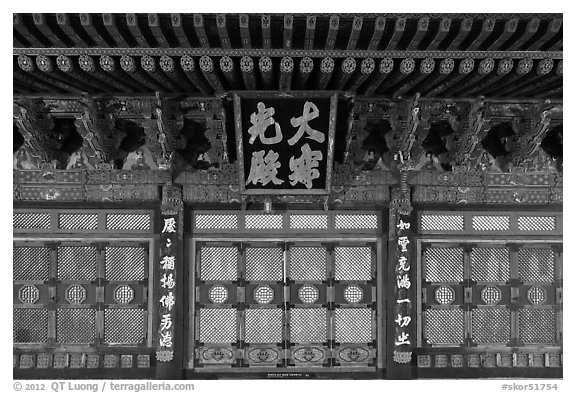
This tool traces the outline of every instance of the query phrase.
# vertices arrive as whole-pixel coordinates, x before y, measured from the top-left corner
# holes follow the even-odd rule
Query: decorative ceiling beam
[[[445,17],[440,21],[440,25],[429,45],[422,50],[437,50],[440,44],[444,39],[450,30],[453,19]]]
[[[519,18],[510,18],[505,24],[504,30],[493,43],[488,46],[487,50],[498,50],[516,31],[518,27],[519,22]]]
[[[60,61],[56,61],[58,67],[54,67],[54,61],[49,57],[41,55],[36,57],[36,64],[39,70],[51,75],[49,77],[55,78],[76,88],[83,92],[91,93],[95,90],[91,83],[85,80],[80,80],[71,76],[68,72],[73,66],[71,59],[62,55],[58,57]],[[61,63],[64,59],[65,64]],[[66,72],[62,70],[67,70]]]
[[[256,80],[254,72],[254,63],[252,57],[245,56],[240,59],[240,67],[245,88],[248,90],[256,90]]]
[[[43,35],[56,47],[68,47],[56,34],[49,25],[47,20],[47,16],[41,13],[34,13],[33,16],[34,24]]]
[[[522,83],[516,84],[505,92],[502,94],[508,94],[515,95],[520,91],[524,92],[528,91],[532,89],[537,89],[538,87],[549,83],[549,79],[547,76],[551,73],[554,68],[554,63],[552,59],[543,59],[539,61],[536,72],[532,78],[528,78],[524,81]]]
[[[61,92],[68,92],[67,90],[61,89],[57,86],[51,83],[45,82],[41,80],[35,78],[31,72],[24,73],[24,71],[20,67],[16,68],[16,66],[13,71],[13,75],[14,79],[23,85],[41,91],[46,91],[50,92],[54,91]]]
[[[138,18],[136,14],[132,13],[126,13],[126,23],[129,30],[131,34],[136,41],[139,47],[150,47],[149,43],[145,38],[139,26],[138,22]]]
[[[509,76],[505,81],[502,81],[494,85],[494,87],[484,90],[482,94],[487,95],[498,95],[499,92],[512,86],[516,86],[518,82],[526,76],[532,71],[533,65],[533,59],[521,59],[517,64],[516,69],[513,75]]]
[[[45,89],[39,89],[34,87],[30,84],[25,83],[26,78],[22,76],[20,77],[23,79],[19,79],[15,77],[13,81],[13,92],[15,95],[19,95],[23,94],[27,92],[37,93],[39,91],[45,91]]]
[[[548,49],[548,50],[553,51],[562,51],[563,45],[563,40],[561,37],[555,44]]]
[[[240,31],[242,46],[245,49],[252,49],[250,37],[249,24],[249,18],[248,14],[240,14],[239,23],[240,27]]]
[[[484,94],[486,88],[487,88],[497,81],[500,82],[504,76],[511,72],[514,64],[512,59],[501,59],[498,63],[496,73],[493,74],[472,86],[468,90],[468,94],[472,96],[479,94]]]
[[[437,67],[433,74],[420,83],[415,89],[415,90],[423,95],[429,90],[434,87],[438,85],[446,79],[453,71],[455,63],[453,59],[449,58],[444,58],[440,63],[439,67]]]
[[[352,29],[348,42],[346,50],[352,50],[356,49],[356,48],[358,41],[359,36],[361,31],[363,22],[363,18],[360,16],[356,16],[353,20]]]
[[[56,16],[57,23],[60,28],[67,36],[67,37],[71,39],[74,45],[74,46],[85,47],[87,46],[85,42],[81,39],[70,22],[70,18],[69,14],[65,13],[57,13]]]
[[[494,60],[490,58],[482,60],[478,66],[477,70],[475,74],[467,78],[463,82],[453,86],[452,88],[446,90],[445,95],[457,95],[457,94],[467,90],[472,86],[477,83],[493,71],[495,64]]]
[[[220,41],[222,48],[227,49],[231,49],[231,45],[230,40],[227,29],[226,16],[225,14],[218,14],[216,17],[216,21],[218,33]]]
[[[391,58],[385,58],[380,61],[378,69],[378,73],[376,74],[366,82],[367,87],[364,94],[371,97],[380,86],[390,75],[394,69],[394,60]]]
[[[33,64],[33,60],[27,56],[23,55],[18,57],[18,64],[20,68],[27,72],[33,73],[36,77],[46,83],[53,84],[70,93],[81,94],[83,90],[52,75],[49,77],[45,74],[54,72],[53,66],[49,58],[45,56],[39,60],[37,57],[36,61],[36,65],[42,72],[35,71],[35,68]]]
[[[349,84],[348,82],[349,87],[342,88],[344,90],[357,91],[362,84],[366,81],[375,69],[375,61],[371,58],[367,58],[362,60],[360,67],[360,72],[354,73],[350,79]]]
[[[378,91],[380,94],[384,94],[389,95],[387,91],[391,89],[394,93],[394,88],[399,85],[407,78],[411,75],[415,68],[415,63],[414,59],[410,58],[406,58],[401,61],[399,66],[395,73],[388,78],[379,88]]]
[[[540,49],[540,47],[551,39],[555,35],[559,32],[562,25],[562,19],[553,19],[549,21],[545,34],[541,36],[532,44],[526,48],[527,51],[536,50]]]
[[[325,57],[321,62],[320,67],[320,73],[316,85],[316,89],[321,90],[325,90],[331,78],[334,69],[335,63],[333,59],[329,57]]]
[[[304,57],[300,60],[299,67],[299,71],[297,75],[296,86],[297,90],[302,90],[306,89],[308,79],[312,72],[314,64],[313,60],[309,57]]]
[[[116,63],[113,57],[106,55],[99,57],[99,62],[101,69],[114,78],[124,84],[127,84],[138,91],[148,91],[150,87],[145,84],[141,84],[136,81],[127,73],[121,68],[116,67]]]
[[[44,47],[44,44],[40,40],[35,37],[25,24],[22,15],[15,13],[13,16],[13,28],[29,42],[32,46],[37,47]]]
[[[406,19],[401,16],[397,17],[397,18],[395,22],[394,32],[390,40],[387,44],[385,48],[385,50],[393,50],[397,49],[397,45],[401,38],[404,33],[406,25]]]
[[[392,98],[395,99],[402,96],[409,91],[415,86],[429,76],[434,71],[435,67],[435,63],[433,59],[429,58],[427,59],[421,60],[419,68],[419,75],[412,78],[407,82],[398,87],[392,94]]]
[[[150,90],[156,91],[157,90],[165,90],[164,86],[158,84],[156,81],[139,69],[133,57],[126,55],[120,57],[120,65],[123,71],[132,78]]]
[[[466,58],[481,59],[488,58],[499,59],[503,58],[520,59],[524,58],[541,59],[546,58],[559,59],[563,58],[563,52],[545,51],[409,51],[395,50],[391,51],[347,50],[334,50],[330,51],[322,49],[309,50],[299,49],[245,49],[239,48],[228,50],[220,48],[114,48],[103,47],[83,48],[42,48],[33,47],[29,48],[12,48],[13,55],[25,54],[31,56],[41,55],[56,56],[62,54],[70,56],[78,56],[84,54],[96,56],[106,55],[119,56],[125,55],[136,56],[150,55],[155,56],[167,55],[172,56],[180,56],[187,55],[200,57],[204,55],[220,57],[226,55],[233,57],[240,57],[245,56],[256,57],[267,56],[273,58],[281,58],[285,56],[296,58],[308,56],[312,58],[321,58],[325,57],[342,58],[350,57],[359,58],[370,57],[376,59],[380,59],[388,57],[400,59],[407,57],[418,59],[428,58],[441,59],[448,57],[455,59],[462,59]]]
[[[274,89],[273,67],[272,58],[265,56],[260,58],[258,64],[261,77],[263,84],[265,89],[270,90]]]
[[[159,47],[170,47],[169,43],[163,32],[162,33],[160,18],[158,14],[152,13],[148,13],[148,25]]]
[[[110,91],[111,87],[103,82],[97,79],[77,68],[70,57],[63,55],[57,56],[56,62],[58,69],[63,72],[66,76],[71,82],[75,82],[81,85],[86,87],[88,92],[93,92],[93,90],[99,90],[103,92]]]
[[[176,65],[172,57],[164,55],[159,58],[159,64],[162,71],[174,84],[180,86],[181,91],[183,87],[186,90],[198,90],[188,79],[179,66]]]
[[[536,68],[536,72],[526,76],[521,83],[516,83],[501,90],[498,94],[502,96],[507,95],[515,91],[521,90],[525,87],[533,88],[535,83],[543,77],[545,77],[551,73],[554,68],[554,61],[551,59],[543,59],[538,62],[538,66]],[[548,83],[549,78],[546,78]]]
[[[235,90],[241,90],[241,85],[236,75],[233,59],[228,56],[224,56],[220,58],[219,64],[220,68],[225,78],[230,86]]]
[[[213,60],[207,55],[201,57],[199,61],[200,69],[204,77],[213,89],[217,94],[224,92],[225,90],[220,81],[216,73],[215,72]]]
[[[561,84],[556,86],[552,86],[552,88],[549,86],[543,91],[535,94],[534,97],[539,98],[547,98],[552,96],[559,95],[563,93],[563,87],[562,82]]]
[[[105,73],[100,69],[92,57],[87,55],[81,55],[78,60],[79,65],[82,70],[88,74],[94,77],[111,86],[118,91],[126,91],[130,93],[138,91],[140,89],[135,88],[131,85],[115,78]]]
[[[23,41],[19,40],[17,36],[13,34],[13,47],[24,47],[26,46]]]
[[[262,40],[262,44],[263,48],[268,49],[272,48],[271,47],[271,27],[270,29],[271,23],[271,18],[269,14],[262,14],[261,17]]]
[[[495,18],[489,17],[484,20],[482,24],[482,28],[480,33],[472,42],[467,48],[461,48],[467,50],[478,50],[484,42],[492,33],[494,29],[496,22]]]
[[[281,61],[280,66],[279,90],[285,91],[287,90],[291,90],[291,84],[293,73],[294,66],[294,62],[292,58],[288,57],[284,57]]]
[[[288,49],[292,48],[292,44],[293,24],[293,15],[291,14],[285,14],[284,17],[283,41],[283,45],[284,49]]]
[[[184,74],[201,93],[206,96],[211,95],[213,91],[211,87],[206,83],[204,79],[198,71],[193,58],[187,55],[185,55],[180,58],[180,66]]]
[[[181,85],[179,86],[166,77],[162,70],[158,68],[155,58],[151,56],[146,55],[140,59],[140,63],[141,67],[147,74],[157,85],[162,87],[158,91],[164,92],[170,89],[178,92],[183,90]]]
[[[314,47],[314,38],[316,26],[316,16],[312,15],[306,17],[306,27],[305,36],[304,49],[309,50],[313,49]]]
[[[414,36],[409,44],[407,48],[407,50],[416,50],[422,39],[426,34],[428,32],[429,24],[429,19],[428,17],[424,17],[418,20],[417,30]]]
[[[115,42],[117,47],[129,47],[128,43],[122,35],[119,30],[116,23],[114,15],[110,13],[103,13],[102,16],[103,25]]]
[[[379,45],[382,38],[383,33],[385,29],[386,22],[386,18],[382,16],[380,16],[376,18],[376,19],[374,27],[374,31],[368,47],[369,48],[367,49],[372,51],[377,50]]]
[[[337,15],[331,15],[330,19],[329,20],[329,29],[326,41],[325,48],[326,50],[330,50],[334,49],[336,41],[336,37],[338,32],[339,26],[339,16]]]
[[[461,44],[470,33],[472,29],[474,18],[468,17],[470,18],[465,18],[461,21],[459,31],[457,35],[454,39],[448,46],[446,50],[450,51],[453,50],[458,50]],[[449,56],[452,57],[454,56]]]
[[[177,13],[171,13],[171,21],[172,29],[175,34],[179,44],[182,47],[191,47],[192,45],[187,36],[184,30],[182,23],[182,18],[181,14]]]
[[[539,30],[540,19],[536,17],[532,17],[528,22],[524,30],[523,34],[508,47],[507,50],[512,51],[518,50]]]
[[[97,46],[102,47],[107,47],[109,46],[101,36],[93,23],[92,14],[86,13],[80,13],[79,16],[82,27],[90,38],[95,42]]]
[[[475,60],[471,58],[467,58],[460,61],[457,74],[451,72],[451,77],[444,81],[440,84],[435,87],[429,92],[427,93],[427,97],[434,97],[440,94],[447,89],[465,79],[468,75],[474,68]]]
[[[356,63],[355,59],[350,57],[345,59],[342,63],[333,81],[333,90],[343,90],[346,84],[356,69]]]
[[[193,23],[195,31],[199,41],[202,48],[210,48],[210,45],[206,33],[204,25],[203,15],[201,14],[194,14],[193,17]]]

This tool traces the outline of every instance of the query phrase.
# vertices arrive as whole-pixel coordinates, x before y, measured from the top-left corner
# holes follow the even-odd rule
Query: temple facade
[[[521,377],[561,378],[563,362],[562,289],[562,165],[563,105],[562,14],[46,14],[13,14],[13,374],[15,378],[213,379],[218,378],[324,378],[387,379]]]

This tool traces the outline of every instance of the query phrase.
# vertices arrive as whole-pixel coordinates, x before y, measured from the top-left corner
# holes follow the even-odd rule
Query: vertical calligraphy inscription
[[[410,216],[404,215],[398,211],[396,225],[396,241],[397,245],[396,252],[395,270],[396,282],[395,293],[396,291],[394,342],[394,361],[398,363],[409,363],[411,360],[411,351],[413,339],[410,334],[410,330],[412,321],[411,314],[412,309],[410,291],[412,284],[410,277],[410,272],[412,268],[411,254],[409,244],[411,243],[409,235],[411,227]]]
[[[319,97],[315,95],[302,95],[282,97],[260,94],[256,96],[249,96],[238,98],[235,106],[237,125],[238,147],[242,177],[241,181],[244,191],[250,193],[326,193],[329,186],[328,167],[332,165],[333,129],[334,125],[330,118],[335,116],[335,99],[327,94]]]

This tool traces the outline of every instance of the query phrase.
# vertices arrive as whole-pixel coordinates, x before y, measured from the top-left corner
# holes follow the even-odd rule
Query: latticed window
[[[550,230],[557,231],[557,226],[544,226],[542,222],[549,223],[543,216],[517,213],[498,214],[460,213],[459,212],[421,214],[420,232],[437,235],[420,241],[421,313],[421,333],[419,339],[419,347],[499,348],[503,351],[511,347],[535,348],[542,347],[560,347],[562,342],[561,320],[562,244],[557,237],[544,237],[527,239],[521,236],[509,236],[504,242],[502,237],[490,239],[471,236],[438,236],[443,232],[459,231],[465,235],[476,234],[476,231],[507,232],[516,235],[531,228],[538,231]],[[457,221],[459,225],[445,225]]]
[[[322,367],[353,365],[371,365],[375,358],[376,346],[375,290],[376,248],[374,244],[360,242],[347,244],[309,242],[279,243],[267,242],[232,243],[198,242],[197,246],[196,271],[195,337],[196,359],[199,367],[218,365],[232,367],[285,367],[289,366]]]
[[[86,241],[15,241],[13,247],[14,320],[13,333],[14,345],[24,347],[48,347],[127,346],[145,345],[148,337],[147,287],[149,250],[149,243]]]

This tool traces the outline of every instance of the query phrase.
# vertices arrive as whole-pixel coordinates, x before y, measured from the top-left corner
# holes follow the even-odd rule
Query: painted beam
[[[470,18],[465,18],[461,21],[459,31],[457,35],[454,39],[448,46],[446,50],[458,50],[461,44],[470,33],[472,29],[474,18],[468,17]]]
[[[363,18],[360,16],[356,16],[353,20],[352,29],[348,42],[346,50],[352,50],[356,49],[356,48],[358,41],[359,36],[362,29],[363,22]]]
[[[231,49],[231,45],[230,40],[228,33],[226,19],[226,15],[221,13],[216,16],[216,21],[218,33],[220,41],[222,48],[227,49]]]
[[[35,25],[42,34],[51,42],[53,46],[58,47],[67,47],[67,45],[58,37],[49,24],[47,19],[47,15],[40,13],[33,13],[33,19]]]
[[[245,49],[252,49],[250,36],[249,25],[249,18],[248,14],[240,14],[239,24],[240,26],[240,31],[242,46]]]
[[[393,50],[397,49],[397,45],[401,38],[404,33],[406,25],[406,18],[399,16],[398,18],[397,16],[395,23],[394,32],[391,38],[387,44],[385,48],[385,50]]]
[[[125,38],[123,37],[118,28],[116,22],[114,15],[110,13],[103,13],[102,16],[103,25],[115,42],[117,47],[129,47],[129,45]]]
[[[331,15],[329,22],[329,29],[326,41],[325,48],[326,50],[330,50],[334,49],[336,41],[336,37],[338,32],[339,26],[339,16],[337,15]]]
[[[424,17],[419,19],[417,27],[417,30],[414,36],[409,44],[407,48],[407,50],[416,50],[422,39],[428,32],[429,26],[429,19],[428,17]]]
[[[37,47],[44,47],[45,45],[37,38],[35,36],[27,27],[21,14],[14,13],[13,16],[13,28],[29,42],[32,46]]]
[[[271,38],[271,16],[268,14],[262,14],[261,17],[262,45],[264,49],[270,49],[272,45]]]
[[[314,64],[313,60],[309,57],[302,57],[299,63],[298,72],[296,80],[296,88],[299,90],[303,90],[307,89],[307,83],[310,76],[313,70]]]
[[[440,25],[433,38],[426,48],[423,48],[423,50],[437,50],[441,42],[443,41],[450,30],[452,25],[452,19],[447,17],[440,20]]]
[[[293,22],[293,15],[291,14],[285,14],[284,16],[283,35],[283,48],[288,49],[292,48]]]
[[[379,45],[382,38],[383,33],[385,29],[386,23],[386,18],[382,16],[378,16],[380,17],[377,17],[375,22],[374,31],[368,47],[368,50],[377,50]]]
[[[245,56],[240,59],[240,67],[245,88],[248,90],[256,90],[256,79],[254,71],[254,62],[252,58],[247,56]]]
[[[159,47],[170,47],[169,43],[161,28],[161,24],[159,15],[154,13],[148,13],[147,18],[149,27]]]
[[[467,50],[478,50],[484,42],[492,33],[494,29],[496,22],[495,18],[489,17],[484,20],[482,24],[482,28],[480,33],[472,42],[467,48],[461,48]]]
[[[201,14],[194,14],[193,17],[193,23],[195,32],[198,39],[202,48],[210,48],[210,45],[206,33],[204,25],[203,15]]]
[[[184,48],[192,46],[187,36],[182,23],[182,18],[181,14],[177,13],[171,13],[171,25],[180,46]]]
[[[91,39],[95,42],[97,46],[102,47],[108,47],[108,45],[102,37],[96,28],[93,22],[93,15],[88,13],[80,13],[79,16],[82,27]]]
[[[285,91],[291,89],[291,84],[293,76],[294,64],[294,60],[290,57],[285,57],[281,60],[280,65],[279,90]]]
[[[75,30],[70,21],[70,14],[64,13],[57,13],[56,16],[57,23],[60,28],[67,36],[71,39],[75,46],[80,47],[86,47],[87,45],[80,37]]]

